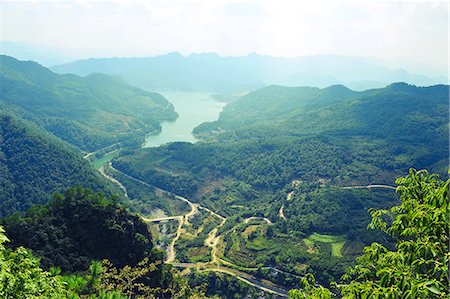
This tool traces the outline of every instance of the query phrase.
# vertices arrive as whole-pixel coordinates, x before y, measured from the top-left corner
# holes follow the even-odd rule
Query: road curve
[[[393,186],[378,184],[370,184],[372,185],[362,186],[351,186],[339,187],[342,189],[371,189],[375,188],[386,189],[396,190],[397,188]]]
[[[256,278],[256,277],[250,274],[237,270],[219,266],[205,265],[202,269],[199,265],[192,263],[173,263],[172,266],[179,268],[199,268],[198,271],[206,271],[219,272],[227,274],[232,276],[250,285],[269,293],[271,293],[284,298],[288,298],[288,291],[272,282],[265,279]]]
[[[287,220],[287,219],[284,214],[284,204],[280,207],[279,212],[279,217],[283,219],[283,220]]]
[[[244,221],[244,223],[248,224],[251,220],[261,220],[265,222],[270,225],[274,224],[267,218],[265,217],[259,217],[251,216],[253,217],[246,218]]]

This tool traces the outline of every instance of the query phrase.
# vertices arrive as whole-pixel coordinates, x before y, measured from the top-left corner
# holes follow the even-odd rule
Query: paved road
[[[211,265],[202,265],[190,263],[173,263],[172,266],[180,268],[195,268],[200,271],[208,271],[219,272],[227,274],[235,277],[248,284],[267,292],[278,295],[279,297],[288,298],[288,292],[283,288],[270,281],[263,279],[258,278],[250,274],[237,270],[219,266]]]
[[[387,185],[375,184],[371,185],[363,186],[353,186],[339,187],[342,189],[369,189],[376,188],[387,189],[396,190],[396,187]]]
[[[88,153],[82,157],[84,158],[85,159],[86,159],[95,154],[102,151],[106,150],[110,148],[112,148],[116,146],[118,146],[123,142],[119,142],[115,143],[106,147],[99,149],[93,152]]]

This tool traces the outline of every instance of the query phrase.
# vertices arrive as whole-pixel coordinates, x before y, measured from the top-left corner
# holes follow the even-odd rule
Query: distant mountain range
[[[97,72],[121,76],[129,83],[145,89],[167,88],[184,89],[210,90],[226,92],[248,90],[271,84],[278,84],[288,86],[309,86],[321,88],[336,84],[343,84],[355,90],[362,90],[383,87],[394,82],[405,82],[420,86],[425,86],[448,82],[444,76],[432,77],[411,73],[404,69],[391,69],[373,59],[366,58],[329,55],[308,56],[293,58],[264,56],[255,54],[239,57],[222,57],[214,53],[193,54],[185,57],[177,52],[153,57],[131,58],[107,58],[79,60],[71,63],[54,66],[50,69],[58,73],[72,73],[85,76]]]

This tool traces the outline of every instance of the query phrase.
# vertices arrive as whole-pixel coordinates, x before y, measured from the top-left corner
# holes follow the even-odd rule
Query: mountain
[[[418,85],[428,85],[447,82],[445,77],[429,78],[425,76],[413,74],[403,69],[391,69],[372,59],[331,55],[308,56],[293,58],[264,56],[255,54],[239,57],[221,57],[214,53],[193,54],[188,56],[183,56],[177,53],[152,57],[130,58],[108,58],[79,60],[71,63],[55,66],[50,69],[58,73],[72,73],[85,76],[96,72],[122,76],[128,83],[147,89],[159,88],[194,89],[202,90],[231,91],[251,90],[269,84],[278,84],[292,86],[303,86],[324,87],[336,84],[344,84],[352,88],[362,89],[383,87],[393,82],[402,81]]]
[[[22,212],[28,210],[31,206],[48,202],[54,192],[75,185],[81,185],[106,194],[110,194],[117,191],[106,180],[97,173],[87,161],[81,158],[79,152],[64,142],[32,124],[8,115],[0,113],[0,167],[1,171],[0,182],[0,217],[17,211]]]
[[[40,45],[38,44],[26,42],[21,42],[7,41],[3,40],[2,43],[1,55],[5,55],[14,57],[20,60],[30,60],[38,62],[38,63],[47,67],[54,65],[70,62],[74,60],[75,55],[71,55],[62,49]]]
[[[122,79],[101,74],[92,74],[84,78],[74,75],[58,75],[34,62],[28,61],[19,61],[9,56],[0,56],[0,79],[2,83],[1,88],[0,109],[16,114],[43,127],[57,136],[83,150],[91,151],[128,138],[135,138],[159,129],[162,121],[175,119],[177,115],[174,111],[174,107],[163,97],[159,94],[145,91],[128,85]]]
[[[428,146],[432,144],[439,145],[445,152],[448,129],[448,85],[439,85],[427,87],[418,87],[404,83],[395,83],[384,88],[357,92],[340,85],[331,86],[323,89],[304,87],[293,87],[271,86],[263,88],[248,94],[225,107],[217,122],[203,125],[213,129],[245,131],[252,128],[265,126],[281,135],[313,135],[318,134],[332,136],[368,136],[410,142],[411,145],[420,144]],[[201,127],[197,127],[194,132],[201,133]]]

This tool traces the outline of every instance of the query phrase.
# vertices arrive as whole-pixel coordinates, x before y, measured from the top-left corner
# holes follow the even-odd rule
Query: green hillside
[[[79,152],[52,135],[30,124],[13,117],[0,113],[0,167],[1,171],[0,182],[0,215],[5,215],[17,211],[25,211],[33,205],[46,203],[50,199],[53,192],[69,186],[80,185],[111,194],[115,188],[96,172],[89,163],[81,158]]]
[[[177,116],[172,105],[158,93],[148,92],[128,85],[122,79],[101,74],[92,74],[86,77],[81,77],[74,75],[58,75],[34,62],[28,61],[20,61],[8,56],[0,56],[0,74],[1,86],[0,109],[13,112],[45,128],[62,139],[84,150],[91,151],[128,138],[135,138],[159,129],[162,121],[175,119]]]
[[[259,138],[258,132],[281,135],[302,136],[314,135],[343,136],[367,136],[383,138],[393,138],[414,143],[437,142],[445,142],[448,125],[448,86],[440,85],[425,87],[418,87],[402,83],[394,83],[382,89],[374,89],[361,92],[352,91],[343,86],[337,85],[322,89],[305,87],[292,87],[270,86],[253,92],[226,106],[218,121],[214,123],[205,124],[195,130],[198,134],[204,133],[210,129],[230,131],[234,134],[243,134],[250,130],[256,131],[255,136],[247,135],[246,137]],[[221,139],[229,137],[229,134],[222,134]]]
[[[41,265],[46,269],[55,266],[59,267],[65,272],[87,271],[91,260],[97,260],[108,259],[117,266],[133,265],[134,266],[144,258],[149,257],[153,246],[151,236],[145,224],[136,216],[108,200],[104,195],[94,193],[90,190],[78,187],[66,190],[63,194],[56,194],[46,206],[34,206],[22,216],[16,214],[2,220],[3,224],[11,241],[9,245],[14,248],[21,246],[31,249],[41,258]]]

